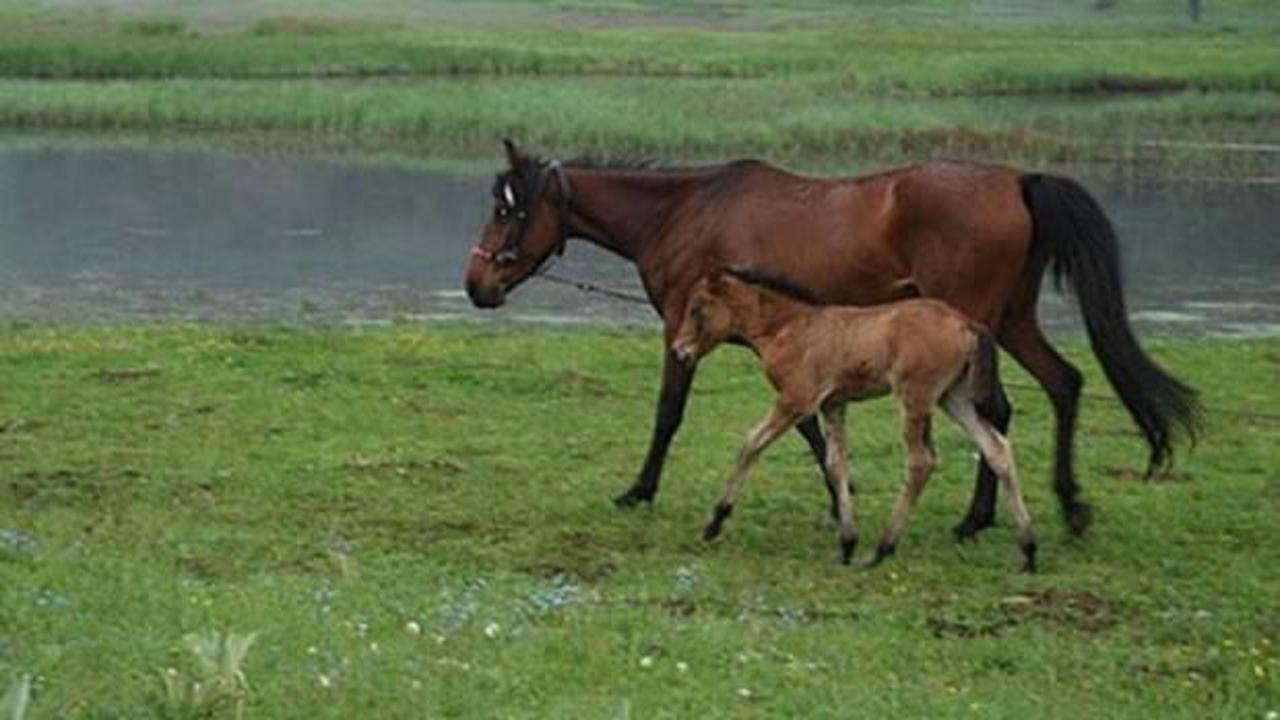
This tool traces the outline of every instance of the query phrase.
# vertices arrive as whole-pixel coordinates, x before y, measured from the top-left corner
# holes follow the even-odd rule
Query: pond
[[[498,312],[473,310],[461,290],[461,274],[488,209],[491,172],[443,170],[302,158],[264,158],[204,151],[50,146],[0,149],[0,319],[84,323],[165,320],[372,324],[452,318],[482,321],[527,320],[553,323],[655,323],[651,309],[542,282],[527,283]],[[1110,213],[1122,236],[1131,311],[1141,331],[1247,336],[1280,334],[1280,185],[1162,183],[1131,186],[1083,178]],[[587,244],[573,242],[556,272],[613,288],[638,291],[632,266]],[[1073,304],[1047,291],[1041,308],[1051,328],[1078,328]]]

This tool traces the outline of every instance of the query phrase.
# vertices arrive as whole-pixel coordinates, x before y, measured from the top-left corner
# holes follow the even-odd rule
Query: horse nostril
[[[473,281],[466,281],[465,288],[468,296],[475,307],[488,309],[498,307],[503,303],[504,295],[500,288],[495,287],[487,288]]]

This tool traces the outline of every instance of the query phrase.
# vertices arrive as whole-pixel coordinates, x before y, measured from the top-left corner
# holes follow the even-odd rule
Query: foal
[[[893,553],[909,515],[936,464],[930,429],[932,408],[939,403],[973,441],[998,478],[1018,528],[1025,572],[1035,572],[1036,543],[1016,476],[1011,447],[1004,436],[978,414],[975,406],[989,397],[996,384],[996,349],[989,333],[960,312],[937,300],[914,299],[868,308],[814,305],[810,293],[783,280],[751,269],[733,268],[700,281],[693,291],[672,346],[673,355],[689,364],[729,339],[745,342],[755,350],[777,395],[771,413],[749,434],[737,457],[736,466],[703,534],[708,541],[716,537],[732,509],[752,464],[767,445],[802,419],[820,413],[825,426],[827,476],[837,499],[842,561],[848,565],[857,542],[845,444],[844,417],[846,403],[893,393],[902,408],[904,442],[908,452],[906,480],[871,564]]]

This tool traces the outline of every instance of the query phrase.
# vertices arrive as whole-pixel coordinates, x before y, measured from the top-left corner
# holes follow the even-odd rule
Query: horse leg
[[[1044,336],[1033,316],[1028,316],[1024,321],[1007,328],[1001,337],[1001,343],[1014,358],[1031,374],[1048,394],[1054,409],[1056,424],[1056,440],[1054,474],[1054,489],[1067,525],[1074,535],[1084,534],[1092,519],[1090,505],[1078,499],[1080,489],[1075,480],[1073,462],[1073,446],[1078,403],[1083,383],[1082,374],[1055,351]]]
[[[838,520],[838,499],[831,474],[831,456],[828,451],[829,446],[820,427],[816,416],[808,416],[797,424],[796,429],[807,442],[823,476],[829,496],[831,516]]]
[[[827,470],[828,488],[837,503],[835,508],[840,530],[841,562],[849,565],[858,540],[854,517],[855,509],[847,457],[845,427],[845,405],[839,404],[823,411],[825,423],[827,455],[825,463]]]
[[[878,545],[871,566],[877,565],[896,550],[896,545],[905,527],[906,522],[916,503],[936,464],[936,457],[931,438],[931,420],[928,410],[929,403],[924,404],[922,409],[915,403],[903,402],[904,423],[903,437],[907,450],[907,466],[906,481],[894,505],[889,522]]]
[[[752,430],[739,451],[735,466],[722,496],[714,508],[712,520],[704,527],[703,539],[710,541],[719,535],[723,523],[731,514],[738,495],[744,484],[751,467],[764,449],[795,423],[798,418],[796,414],[784,411],[776,405],[768,416]]]
[[[997,431],[991,424],[980,417],[973,401],[952,390],[944,397],[943,404],[946,411],[975,443],[987,463],[998,477],[1008,505],[1019,531],[1019,545],[1024,557],[1023,571],[1029,573],[1036,572],[1036,542],[1018,479],[1011,446],[1006,437]]]
[[[670,443],[681,423],[695,369],[693,365],[680,362],[668,349],[664,355],[662,381],[652,439],[645,462],[638,478],[629,488],[614,498],[615,505],[620,508],[629,508],[641,502],[651,502],[658,491],[660,476]]]
[[[980,458],[970,508],[960,523],[952,529],[958,541],[973,540],[979,532],[993,525],[997,490],[995,473],[984,458]],[[997,383],[990,398],[977,406],[979,414],[1002,434],[1007,434],[1012,418],[1012,409],[1002,384]]]

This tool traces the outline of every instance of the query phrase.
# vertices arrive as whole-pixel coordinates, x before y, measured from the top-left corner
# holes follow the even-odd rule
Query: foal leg
[[[903,436],[907,451],[907,473],[906,482],[894,505],[889,523],[878,545],[871,565],[877,565],[885,558],[893,554],[907,520],[936,465],[936,457],[931,438],[931,420],[926,403],[923,410],[913,406],[919,403],[903,402],[904,421]]]
[[[825,465],[828,469],[827,476],[830,490],[836,501],[836,513],[840,528],[841,560],[843,564],[849,564],[858,540],[854,517],[854,508],[847,456],[845,428],[845,405],[839,404],[823,412],[825,423],[827,455]]]
[[[819,426],[816,416],[808,416],[795,425],[797,430],[807,442],[823,476],[828,491],[830,502],[830,510],[832,518],[838,520],[838,500],[833,482],[828,443],[824,439],[823,431]]]
[[[795,423],[799,415],[781,410],[776,404],[769,415],[751,431],[738,454],[735,466],[721,498],[714,508],[712,518],[704,528],[703,535],[704,540],[712,540],[720,534],[723,523],[731,514],[738,495],[745,481],[751,467],[764,449]]]
[[[1017,476],[1012,449],[1007,439],[978,414],[974,405],[958,393],[953,392],[944,397],[943,404],[948,413],[976,443],[986,461],[995,473],[1005,494],[1009,511],[1014,518],[1019,532],[1019,544],[1024,557],[1023,572],[1034,573],[1036,569],[1036,542]]]
[[[997,491],[996,476],[985,459],[980,459],[970,508],[960,523],[952,529],[957,541],[973,540],[979,532],[993,525]],[[1002,384],[997,384],[991,397],[984,402],[978,405],[978,413],[1002,434],[1007,434],[1012,418],[1012,409]]]
[[[667,350],[664,355],[661,390],[650,447],[645,462],[638,478],[629,488],[614,498],[615,505],[620,508],[629,508],[641,502],[651,502],[658,491],[660,476],[670,443],[681,423],[694,373],[695,366],[678,361],[671,351]]]

